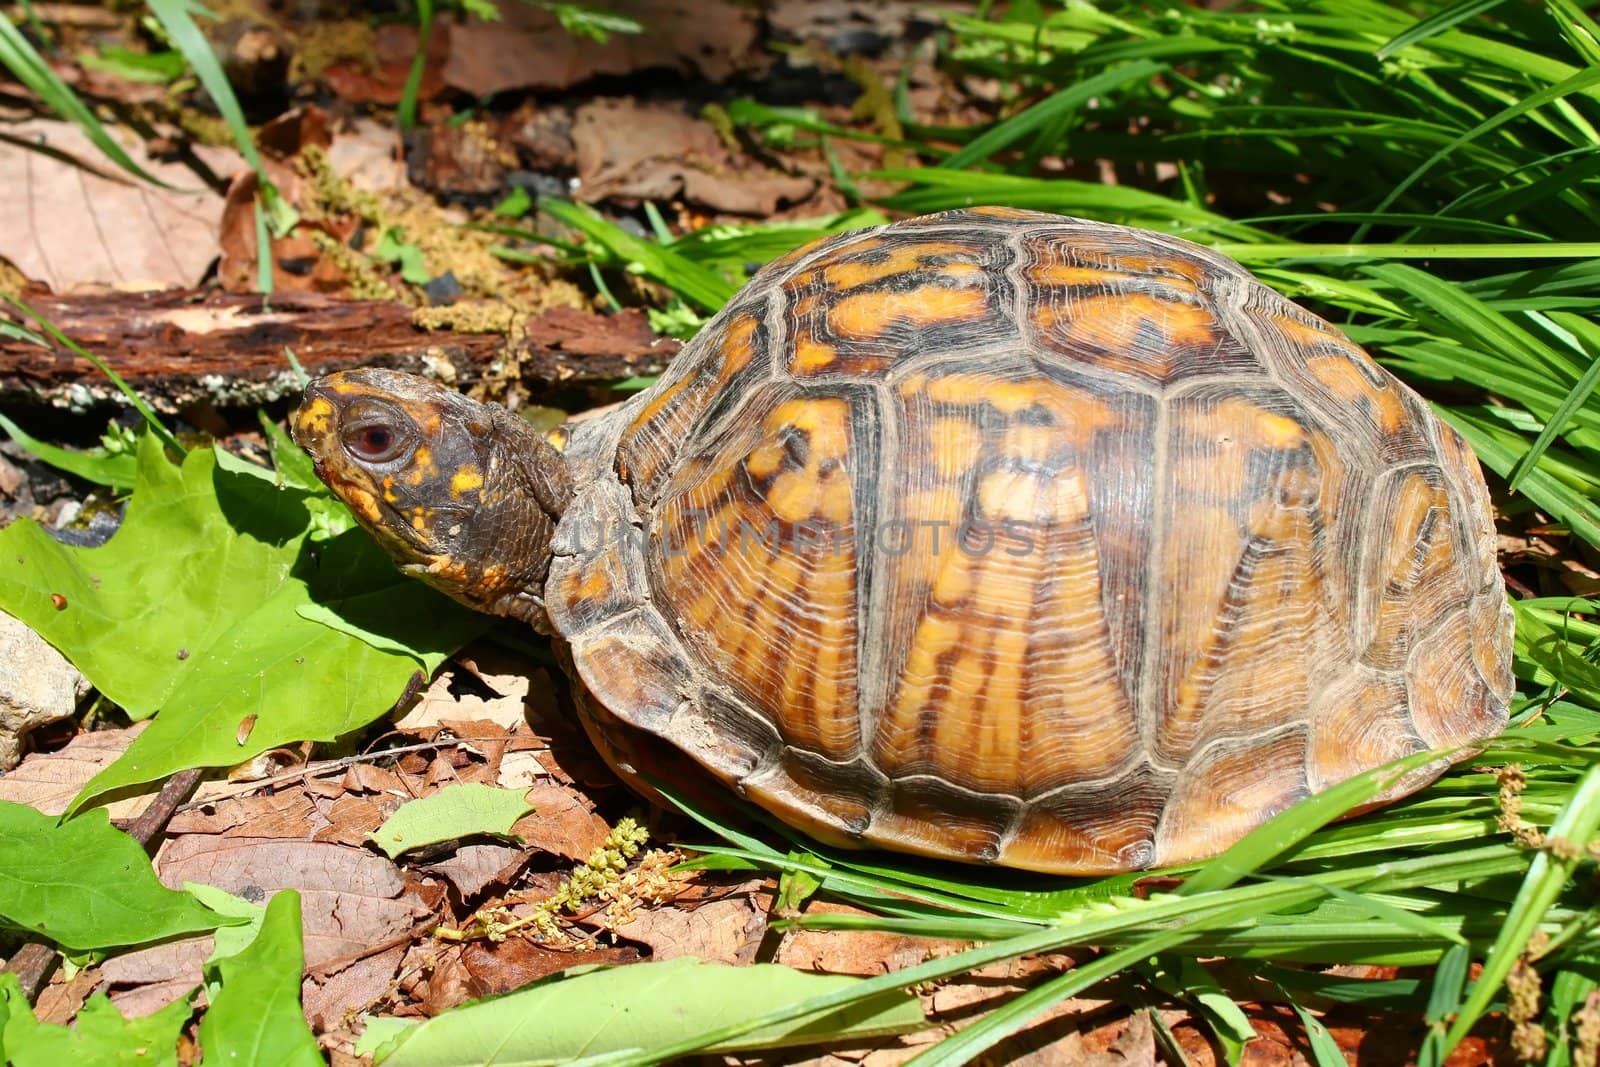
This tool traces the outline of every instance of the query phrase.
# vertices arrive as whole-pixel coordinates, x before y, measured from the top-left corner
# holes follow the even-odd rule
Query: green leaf
[[[193,1010],[187,996],[180,997],[151,1015],[125,1019],[102,992],[94,993],[77,1013],[73,1027],[38,1022],[24,997],[15,974],[0,975],[0,1061],[19,1067],[141,1067],[178,1067],[178,1040]]]
[[[100,690],[138,719],[162,711],[122,757],[85,786],[74,807],[117,787],[151,781],[188,766],[231,766],[266,749],[302,740],[329,740],[369,722],[387,710],[419,669],[430,672],[484,622],[482,618],[402,577],[361,530],[320,543],[308,541],[310,501],[324,498],[221,468],[214,450],[196,450],[179,467],[168,461],[153,436],[140,441],[138,478],[125,522],[107,545],[92,550],[62,546],[31,521],[0,530],[0,607],[22,619],[71,659]],[[300,607],[361,599],[381,616],[383,589],[399,594],[385,632],[394,643],[385,650],[299,615]]]
[[[183,888],[207,907],[221,915],[240,920],[240,925],[219,927],[214,936],[213,950],[206,962],[210,963],[243,950],[258,936],[266,913],[265,908],[220,889],[205,884],[185,882]],[[208,989],[208,997],[214,997],[217,989]]]
[[[102,809],[62,823],[25,805],[0,800],[0,840],[5,842],[5,863],[0,865],[0,916],[7,924],[29,930],[66,948],[81,951],[141,944],[231,924],[227,918],[206,908],[189,894],[168,889],[159,882],[141,845],[112,825]]]
[[[0,413],[0,429],[30,453],[43,462],[91,482],[119,490],[129,489],[134,485],[137,460],[133,453],[109,453],[102,449],[83,452],[68,450],[39,440],[29,435],[8,418]]]
[[[187,69],[187,64],[183,56],[175,51],[141,53],[114,46],[106,46],[98,53],[84,53],[79,56],[79,63],[86,69],[104,71],[131,81],[150,84],[168,84],[183,76]]]
[[[300,998],[304,962],[300,896],[293,889],[275,893],[266,910],[260,932],[250,945],[235,955],[207,964],[207,980],[220,986],[200,1024],[199,1039],[207,1063],[267,1067],[322,1067],[325,1063],[303,1014]]]
[[[551,1063],[662,1047],[702,1031],[733,1024],[796,1001],[852,987],[859,979],[799,972],[779,965],[732,966],[683,957],[569,975],[541,982],[508,995],[452,1009],[401,1032],[381,1028],[356,1046],[385,1067],[444,1067],[488,1063]],[[918,1001],[890,991],[843,1010],[829,1010],[749,1033],[716,1048],[720,1050],[775,1048],[824,1040],[833,1043],[907,1032],[924,1025]]]
[[[404,803],[375,831],[366,836],[392,859],[418,847],[480,834],[509,836],[512,826],[534,808],[526,802],[524,790],[496,788],[479,783],[456,783],[442,788],[431,795]]]

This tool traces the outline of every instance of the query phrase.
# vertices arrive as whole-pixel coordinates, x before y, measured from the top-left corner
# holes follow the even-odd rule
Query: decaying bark
[[[79,295],[24,294],[24,299],[77,344],[103,359],[159,409],[169,412],[204,402],[220,407],[256,406],[297,391],[286,348],[311,375],[357,366],[379,366],[430,374],[466,388],[486,378],[520,377],[526,391],[536,398],[557,388],[659,372],[677,351],[678,342],[653,335],[642,312],[631,310],[608,316],[569,308],[552,309],[529,323],[525,339],[509,345],[502,336],[425,331],[412,325],[409,308],[396,302],[342,300],[305,292],[274,295],[265,305],[259,296],[179,290],[162,292]],[[30,403],[80,409],[119,399],[114,387],[90,362],[63,347],[48,352],[28,342],[0,337],[0,404]]]

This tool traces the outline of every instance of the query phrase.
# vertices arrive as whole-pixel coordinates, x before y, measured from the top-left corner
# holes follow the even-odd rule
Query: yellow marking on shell
[[[979,374],[952,374],[933,378],[925,384],[909,380],[900,387],[903,393],[923,392],[935,403],[970,409],[984,403],[1011,417],[1033,407],[1042,408],[1053,416],[1053,426],[1024,426],[1035,446],[1028,454],[1041,455],[1063,443],[1082,449],[1096,432],[1120,427],[1123,420],[1117,410],[1103,398],[1081,390],[1064,391],[1055,384],[1038,380],[1011,382]],[[937,453],[953,441],[942,436],[946,429],[943,419],[937,425],[942,435],[931,437],[930,445]],[[965,471],[970,460],[962,461],[952,456],[950,468],[955,475]]]
[[[1268,412],[1258,416],[1257,425],[1266,444],[1273,449],[1286,449],[1298,447],[1305,442],[1305,435],[1301,426],[1294,419]]]
[[[1226,437],[1229,445],[1278,450],[1296,449],[1308,444],[1305,429],[1294,419],[1274,413],[1242,397],[1229,397],[1216,406],[1209,417],[1213,426]]]
[[[843,460],[850,446],[848,401],[836,398],[786,400],[719,450],[713,465],[678,469],[658,508],[662,531],[656,536],[659,598],[715,672],[742,691],[792,744],[836,758],[849,758],[859,741],[855,704],[856,576],[849,469]],[[811,538],[780,523],[811,521],[838,523],[841,540]],[[805,442],[791,453],[784,442],[797,433]]]
[[[1219,326],[1209,310],[1204,307],[1158,299],[1139,292],[1078,299],[1063,307],[1047,304],[1041,305],[1034,317],[1042,328],[1065,331],[1072,339],[1097,345],[1113,352],[1133,353],[1138,349],[1141,330],[1147,323],[1159,330],[1166,345],[1204,347],[1215,343],[1220,333]]]
[[[968,418],[942,417],[934,421],[928,433],[928,440],[932,447],[932,461],[935,474],[941,482],[952,482],[958,480],[967,472],[973,455],[982,447],[983,431]]]
[[[1028,279],[1038,286],[1091,286],[1117,288],[1127,288],[1130,282],[1137,283],[1146,276],[1126,269],[1126,264],[1119,262],[1114,266],[1105,267],[1072,263],[1047,262],[1031,268],[1027,273]],[[1187,278],[1161,275],[1158,280],[1162,286],[1186,295],[1199,296],[1201,287]]]
[[[794,373],[804,374],[811,373],[825,369],[834,363],[839,355],[837,349],[829,344],[817,341],[808,336],[804,336],[797,341],[791,363],[791,368]]]
[[[981,216],[1012,220],[1060,222],[1057,217],[1023,209],[992,205],[981,205],[966,209],[967,213]]]
[[[296,416],[297,426],[304,432],[311,435],[324,435],[330,432],[335,409],[332,403],[322,396],[316,396],[301,407]]]
[[[1407,418],[1406,408],[1395,390],[1376,388],[1351,358],[1327,355],[1306,359],[1306,369],[1338,398],[1352,405],[1357,405],[1364,400],[1370,405],[1370,413],[1379,430],[1386,434],[1398,433],[1404,428]]]
[[[1037,512],[1039,480],[1031,473],[1012,470],[998,470],[985,475],[979,484],[977,497],[980,514],[986,519],[1005,520],[1031,520]]]
[[[460,501],[465,495],[481,488],[483,484],[483,477],[479,469],[473,465],[465,465],[452,476],[450,483],[450,493],[453,500]]]
[[[825,264],[822,270],[826,283],[834,289],[846,290],[906,273],[933,270],[941,274],[969,273],[981,269],[978,264],[969,262],[928,267],[923,261],[928,258],[945,255],[971,255],[973,250],[969,245],[950,242],[927,242],[896,247],[880,260],[872,261],[857,257],[860,247],[848,249],[847,258]],[[952,266],[965,269],[952,271]]]
[[[737,316],[726,323],[717,336],[707,338],[706,356],[695,373],[685,374],[657,389],[620,437],[617,449],[618,471],[631,483],[648,482],[669,467],[708,403],[756,356],[755,338],[760,322],[749,316]]]
[[[834,333],[855,338],[876,338],[893,324],[904,323],[920,327],[982,318],[988,311],[984,290],[977,288],[953,288],[931,285],[900,293],[872,291],[841,298],[829,312],[829,323]]]

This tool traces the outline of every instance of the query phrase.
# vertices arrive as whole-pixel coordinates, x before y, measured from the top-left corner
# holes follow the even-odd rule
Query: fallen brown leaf
[[[165,832],[172,837],[185,834],[232,834],[243,829],[243,837],[305,839],[327,823],[308,795],[296,789],[277,793],[239,797],[216,802],[202,801],[189,805],[174,816]]]
[[[627,946],[603,946],[592,949],[552,949],[521,938],[512,938],[500,943],[471,942],[463,946],[458,962],[470,997],[483,997],[514,990],[567,968],[593,964],[619,964],[633,962],[640,958],[637,950]]]
[[[652,959],[662,960],[682,956],[693,956],[713,962],[744,964],[752,963],[765,935],[770,897],[765,880],[754,880],[732,888],[692,887],[688,893],[670,905],[636,911],[631,920],[615,928],[617,937],[649,946]],[[695,904],[694,897],[701,891],[717,894]]]
[[[642,23],[645,33],[612,35],[604,44],[564,32],[555,16],[543,7],[523,4],[505,5],[497,22],[469,19],[450,24],[448,57],[442,75],[449,86],[479,97],[515,89],[564,89],[599,75],[620,75],[647,69],[678,70],[719,82],[750,61],[758,30],[756,11],[721,0],[620,0],[607,8]]]
[[[529,679],[526,675],[512,673],[478,677],[491,693],[487,696],[472,692],[453,692],[457,679],[455,670],[445,670],[440,672],[416,703],[394,724],[395,728],[409,732],[418,732],[441,725],[448,720],[487,720],[508,730],[525,722],[524,704],[529,692]]]
[[[125,175],[104,158],[75,123],[38,119],[0,126],[0,211],[0,255],[25,275],[59,292],[82,286],[112,286],[136,291],[196,285],[217,255],[223,199],[205,187],[188,167],[156,161],[146,154],[142,142],[122,136],[123,148],[145,169],[175,188],[165,189]]]
[[[786,934],[777,954],[776,961],[798,969],[840,974],[875,976],[919,964],[934,956],[966,947],[966,943],[868,931],[833,931],[800,929]],[[869,913],[850,905],[814,898],[806,903],[803,915],[843,914],[864,915]]]
[[[427,865],[421,869],[449,880],[464,900],[473,898],[492,885],[508,883],[527,861],[532,850],[504,845],[483,843],[462,845],[449,857]]]
[[[668,104],[640,104],[628,98],[603,98],[577,108],[572,127],[580,197],[590,202],[611,199],[627,202],[684,200],[716,212],[755,216],[769,216],[783,206],[806,200],[818,186],[814,178],[790,176],[731,154],[711,124]]]
[[[535,810],[514,824],[512,831],[528,846],[563,857],[574,862],[582,862],[605,841],[610,829],[605,820],[595,813],[586,798],[565,787],[551,783],[538,783],[526,792],[526,800]]]
[[[123,754],[148,723],[139,723],[122,730],[103,730],[80,734],[58,751],[47,753],[31,753],[14,769],[0,778],[0,800],[29,805],[47,815],[60,815],[89,780]],[[154,788],[137,796],[122,797],[105,806],[112,819],[133,819],[146,807],[158,790]]]

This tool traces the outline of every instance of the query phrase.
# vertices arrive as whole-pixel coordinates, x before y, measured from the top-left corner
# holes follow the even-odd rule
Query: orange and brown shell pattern
[[[566,452],[576,492],[555,534],[544,601],[583,688],[592,732],[627,774],[627,733],[668,742],[774,815],[823,839],[1050,872],[1089,874],[1179,864],[1211,856],[1295,801],[1406,754],[1479,743],[1504,727],[1510,690],[1511,633],[1484,479],[1463,440],[1338,330],[1276,295],[1231,261],[1174,237],[1030,212],[975,208],[827,239],[770,264],[688,346],[659,384],[611,416],[578,425]],[[1385,800],[1416,789],[1445,769],[1443,759],[1396,785]]]

